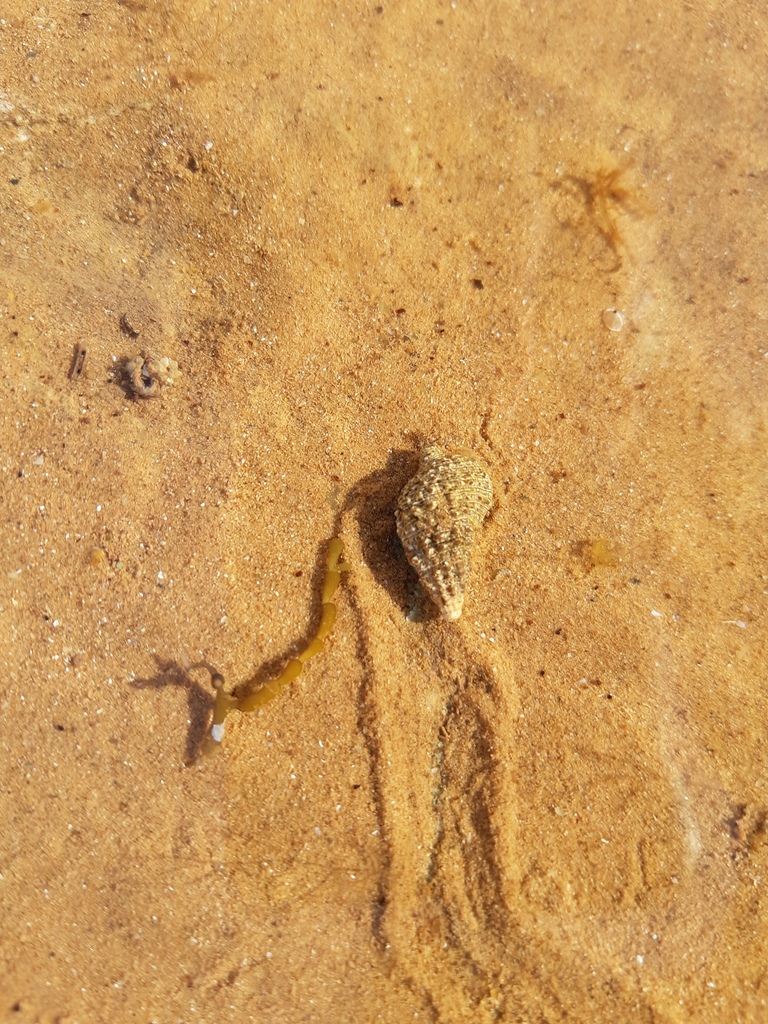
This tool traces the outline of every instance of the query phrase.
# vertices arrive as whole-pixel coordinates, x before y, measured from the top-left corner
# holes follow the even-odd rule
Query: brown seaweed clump
[[[453,621],[461,616],[471,562],[471,554],[476,532],[491,509],[493,494],[491,480],[479,461],[469,452],[449,453],[436,445],[428,445],[422,453],[418,471],[401,492],[396,513],[397,532],[409,561],[417,573],[423,586],[446,620]]]

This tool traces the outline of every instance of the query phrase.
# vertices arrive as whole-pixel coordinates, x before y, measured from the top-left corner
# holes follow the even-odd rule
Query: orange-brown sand
[[[21,1024],[427,1022],[434,1024],[760,1024],[768,1019],[767,515],[768,473],[766,21],[763,5],[470,0],[376,3],[113,0],[20,0],[0,6],[0,699],[3,725],[0,812],[0,1020]],[[478,539],[463,617],[449,624],[419,598],[395,533],[394,507],[426,441],[472,449],[493,477],[495,506]],[[186,766],[204,733],[218,671],[229,686],[275,677],[316,631],[327,540],[338,532],[352,567],[337,592],[338,620],[324,650],[280,698],[253,715],[231,717],[217,757]],[[131,391],[125,363],[148,353],[178,362],[179,375],[150,398]]]

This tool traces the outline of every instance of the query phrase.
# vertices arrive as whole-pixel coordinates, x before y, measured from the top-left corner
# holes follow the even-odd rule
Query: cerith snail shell
[[[416,571],[423,586],[446,620],[457,620],[462,612],[475,534],[491,508],[493,497],[491,480],[479,461],[471,453],[461,452],[451,454],[436,445],[429,445],[422,452],[418,471],[401,492],[396,512],[397,531],[408,560]]]

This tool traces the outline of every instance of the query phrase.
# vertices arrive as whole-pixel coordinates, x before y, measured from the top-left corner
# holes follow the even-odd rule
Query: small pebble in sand
[[[109,569],[109,561],[106,553],[101,547],[93,547],[88,554],[88,563],[91,567],[103,570]]]
[[[610,331],[617,332],[621,331],[625,323],[625,318],[623,313],[617,309],[613,308],[606,308],[602,314],[602,319],[603,323]]]
[[[167,356],[160,357],[151,353],[147,353],[128,360],[125,366],[129,386],[132,392],[141,397],[152,397],[158,395],[161,389],[165,386],[171,385],[179,375],[178,363],[174,360]]]
[[[396,513],[397,532],[409,561],[417,573],[423,586],[446,620],[457,620],[462,612],[475,534],[491,508],[493,497],[491,480],[479,461],[469,452],[450,453],[435,445],[429,445],[422,453],[418,472],[405,486],[400,496]]]

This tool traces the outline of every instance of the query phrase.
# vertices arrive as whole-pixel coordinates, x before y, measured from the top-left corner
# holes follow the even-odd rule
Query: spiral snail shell
[[[396,512],[397,532],[409,561],[417,573],[423,586],[446,620],[453,621],[459,618],[462,612],[471,562],[471,554],[476,532],[491,509],[494,494],[490,477],[472,453],[464,451],[451,453],[436,445],[428,445],[422,452],[417,473],[405,486],[400,495]]]

